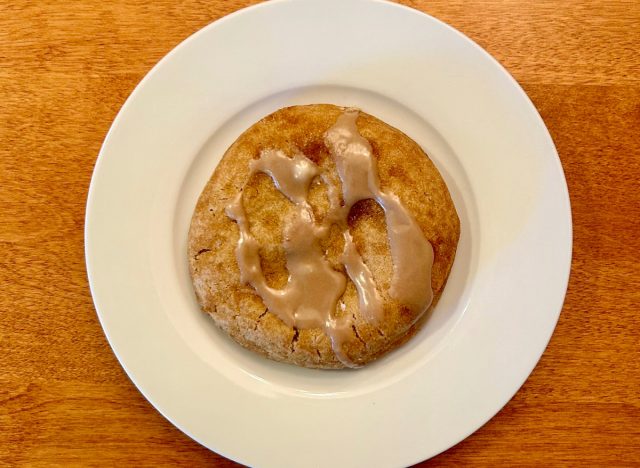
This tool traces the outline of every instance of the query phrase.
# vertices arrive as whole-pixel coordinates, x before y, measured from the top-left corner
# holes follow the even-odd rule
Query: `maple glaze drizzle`
[[[269,175],[278,189],[294,204],[294,210],[284,219],[283,244],[289,276],[284,289],[270,289],[261,270],[258,243],[252,235],[242,202],[242,191],[226,209],[227,215],[238,223],[240,234],[236,252],[242,282],[250,284],[265,303],[268,309],[289,326],[299,328],[321,328],[331,340],[334,353],[343,364],[349,367],[358,367],[343,353],[342,344],[353,337],[352,316],[336,317],[336,306],[346,287],[346,279],[342,273],[333,269],[321,250],[320,241],[327,235],[332,224],[336,224],[343,229],[344,248],[341,260],[358,293],[360,314],[370,323],[377,323],[382,317],[382,301],[371,272],[356,249],[347,226],[347,217],[352,206],[359,201],[370,198],[376,200],[384,210],[393,265],[393,275],[389,295],[412,310],[418,317],[428,309],[433,297],[431,286],[431,269],[433,261],[433,249],[416,222],[397,197],[380,189],[376,163],[369,142],[359,134],[356,124],[359,110],[348,108],[325,134],[325,143],[335,162],[341,182],[344,206],[340,206],[337,190],[322,174],[317,165],[300,153],[288,158],[282,151],[271,149],[262,151],[259,159],[250,161],[250,173],[263,172]],[[330,208],[322,223],[317,222],[307,199],[310,184],[316,176],[321,176],[329,190]]]

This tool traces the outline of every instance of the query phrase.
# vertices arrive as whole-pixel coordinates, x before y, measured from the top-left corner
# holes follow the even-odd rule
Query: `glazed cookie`
[[[423,150],[404,133],[361,111],[322,104],[283,108],[259,121],[243,133],[226,152],[200,196],[194,212],[189,233],[188,254],[195,293],[203,311],[211,316],[217,325],[241,345],[274,360],[315,368],[359,367],[398,347],[414,334],[417,320],[434,307],[442,292],[453,262],[460,233],[459,219],[443,178]]]

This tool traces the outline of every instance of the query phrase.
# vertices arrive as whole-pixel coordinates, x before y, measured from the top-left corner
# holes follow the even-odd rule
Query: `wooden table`
[[[108,128],[129,93],[156,62],[183,39],[209,23],[255,1],[80,1],[69,3],[50,1],[3,1],[0,10],[0,465],[80,464],[85,465],[235,465],[197,444],[171,425],[139,393],[121,369],[99,325],[88,288],[83,251],[83,229],[85,202],[93,165]],[[640,461],[640,57],[640,3],[636,1],[557,2],[416,0],[403,2],[451,24],[484,47],[514,75],[537,106],[556,143],[568,181],[573,211],[574,247],[571,278],[563,312],[549,347],[526,384],[500,413],[471,437],[426,464],[439,465],[637,465]]]

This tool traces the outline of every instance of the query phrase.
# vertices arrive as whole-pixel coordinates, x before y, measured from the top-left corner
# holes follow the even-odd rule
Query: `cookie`
[[[412,336],[418,320],[437,304],[453,263],[460,232],[459,219],[444,180],[423,150],[404,133],[361,111],[325,104],[283,108],[257,122],[242,134],[225,153],[197,202],[189,230],[188,253],[193,286],[202,310],[210,315],[218,326],[241,345],[272,359],[312,368],[360,367],[396,348]]]

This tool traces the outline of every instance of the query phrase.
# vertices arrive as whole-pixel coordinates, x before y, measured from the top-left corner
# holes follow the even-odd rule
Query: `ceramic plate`
[[[271,1],[231,15],[204,28],[174,49],[148,74],[126,102],[105,139],[90,186],[85,229],[87,266],[95,306],[110,344],[134,384],[165,417],[198,442],[231,459],[253,466],[406,466],[435,455],[465,438],[498,412],[524,382],[542,354],[558,319],[567,285],[571,253],[571,219],[567,189],[559,159],[546,127],[522,89],[494,59],[461,33],[425,14],[391,3],[360,0]],[[283,106],[320,102],[359,107],[405,132],[425,149],[445,177],[461,219],[461,239],[451,276],[439,304],[423,328],[407,345],[365,368],[354,371],[317,371],[272,362],[242,349],[216,329],[212,321],[199,311],[189,279],[186,247],[189,222],[196,200],[225,149],[251,124]]]

